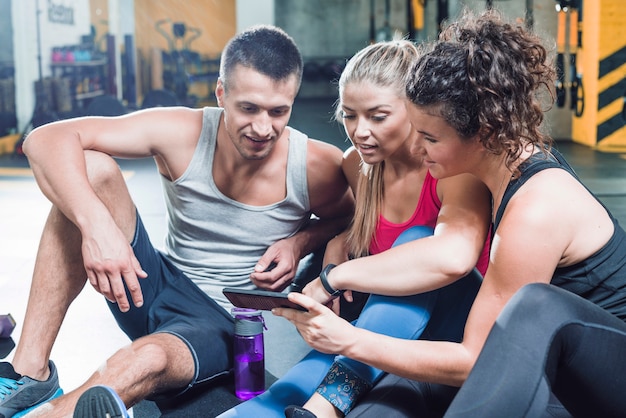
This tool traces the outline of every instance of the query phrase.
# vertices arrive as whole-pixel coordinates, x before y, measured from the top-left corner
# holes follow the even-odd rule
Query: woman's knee
[[[530,326],[535,327],[540,323],[545,325],[550,324],[563,324],[568,322],[577,317],[581,311],[583,300],[569,291],[544,283],[531,283],[521,288],[508,302],[498,318],[498,322],[502,324],[512,322],[530,322]]]

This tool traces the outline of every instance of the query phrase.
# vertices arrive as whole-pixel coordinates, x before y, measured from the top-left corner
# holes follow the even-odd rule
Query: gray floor
[[[3,154],[0,158],[0,314],[10,312],[19,324],[13,336],[18,339],[26,305],[31,274],[40,233],[50,204],[41,195],[25,160]],[[128,342],[126,338],[117,328],[107,308],[97,293],[87,286],[69,311],[51,356],[60,370],[61,383],[66,391],[75,388],[113,352]],[[601,153],[584,146],[560,140],[556,145],[565,155],[588,187],[596,193],[620,221],[622,225],[626,224],[626,155]],[[128,184],[150,234],[155,243],[161,243],[164,229],[164,211],[160,188],[154,165],[151,160],[119,162],[127,177]],[[332,99],[323,100],[298,100],[295,105],[291,125],[318,139],[333,143],[345,150],[348,145],[343,130],[333,119]],[[307,347],[291,325],[282,319],[266,314],[267,369],[274,375],[280,376],[307,351]]]

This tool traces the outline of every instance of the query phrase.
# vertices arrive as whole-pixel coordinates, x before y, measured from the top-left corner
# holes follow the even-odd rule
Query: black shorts
[[[228,373],[232,366],[232,349],[234,326],[234,320],[228,312],[203,292],[159,251],[153,247],[139,215],[137,215],[137,224],[134,238],[131,244],[135,254],[142,268],[149,275],[144,279],[139,279],[144,299],[143,307],[137,308],[131,303],[131,309],[125,313],[120,312],[116,303],[108,304],[118,324],[131,340],[155,333],[168,333],[178,337],[187,344],[195,361],[195,375],[187,389],[197,384],[205,382]],[[127,292],[129,300],[131,295]]]

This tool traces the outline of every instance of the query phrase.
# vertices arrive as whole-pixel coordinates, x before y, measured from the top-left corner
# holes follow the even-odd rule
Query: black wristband
[[[331,264],[327,264],[322,270],[319,277],[323,287],[330,295],[333,298],[339,297],[344,291],[333,288],[328,281],[327,274],[337,265]]]

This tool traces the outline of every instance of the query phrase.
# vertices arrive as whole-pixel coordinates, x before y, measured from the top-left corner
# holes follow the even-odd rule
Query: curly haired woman
[[[494,199],[494,232],[488,269],[470,312],[461,342],[409,341],[374,334],[337,319],[326,307],[303,295],[293,293],[289,298],[309,309],[306,314],[280,308],[277,312],[293,322],[309,344],[319,350],[338,353],[390,372],[347,417],[434,417],[438,416],[461,417],[623,416],[626,409],[625,389],[626,361],[623,355],[626,339],[626,234],[602,203],[586,188],[540,128],[543,120],[542,96],[552,99],[554,72],[541,39],[520,25],[506,22],[495,10],[476,15],[468,12],[447,27],[429,51],[418,58],[406,92],[412,103],[409,113],[432,176],[441,180],[463,173],[473,174],[487,185]],[[361,267],[364,274],[387,278],[395,272],[377,270],[376,256],[352,261],[351,271]],[[339,289],[345,288],[345,275],[341,264],[326,276],[331,287]],[[388,250],[384,256],[406,257],[401,247]]]

